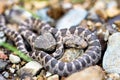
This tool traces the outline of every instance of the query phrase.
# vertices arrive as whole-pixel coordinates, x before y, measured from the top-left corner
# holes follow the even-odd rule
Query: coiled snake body
[[[27,20],[24,24],[20,25],[20,35],[18,32],[14,31],[13,31],[9,29],[3,25],[1,25],[1,30],[3,30],[7,36],[11,38],[15,42],[18,49],[24,53],[28,55],[42,64],[44,68],[52,73],[57,74],[61,76],[67,76],[73,73],[83,69],[86,67],[93,65],[97,63],[101,57],[101,46],[99,41],[96,35],[88,30],[89,29],[86,29],[78,27],[72,27],[69,29],[63,29],[59,30],[51,27],[43,22],[39,20],[33,19],[29,19],[31,20]],[[37,51],[33,49],[33,52],[27,52],[27,50],[25,48],[21,35],[26,36],[32,47],[33,45],[34,47],[34,42],[37,36],[31,32],[27,29],[26,30],[25,26],[28,26],[29,29],[33,29],[38,31],[40,33],[42,31],[48,31],[55,35],[55,36],[57,39],[57,47],[56,51],[55,51],[53,56],[50,55],[43,51]],[[74,34],[78,36],[82,36],[82,38],[84,38],[88,44],[88,47],[84,54],[71,62],[63,62],[59,60],[58,60],[54,57],[61,56],[62,53],[63,55],[63,50],[62,39],[63,39],[65,35],[69,35],[70,34]],[[27,25],[26,23],[27,21]]]

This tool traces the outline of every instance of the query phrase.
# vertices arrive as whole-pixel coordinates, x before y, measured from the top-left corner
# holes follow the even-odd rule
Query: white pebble
[[[9,60],[13,63],[19,63],[21,60],[18,56],[11,54],[9,56]]]

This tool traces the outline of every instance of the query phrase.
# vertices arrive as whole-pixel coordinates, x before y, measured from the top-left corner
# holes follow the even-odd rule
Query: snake
[[[49,25],[40,20],[31,18],[32,19],[26,20],[24,24],[21,24],[22,28],[20,28],[20,32],[21,33],[17,32],[9,29],[3,25],[2,26],[0,25],[0,29],[4,31],[6,35],[14,41],[18,49],[23,52],[27,55],[29,56],[40,63],[46,70],[54,74],[58,74],[60,76],[65,76],[65,77],[71,74],[79,71],[82,70],[87,67],[97,64],[101,57],[101,45],[98,38],[95,33],[94,33],[87,29],[82,27],[72,27],[68,29],[68,28],[61,29],[59,30],[55,28],[53,28]],[[32,52],[28,52],[25,47],[25,45],[22,38],[21,34],[19,34],[22,33],[22,35],[26,36],[28,37],[26,37],[33,47],[34,45],[34,37],[36,40],[36,35],[34,34],[24,27],[24,26],[28,26],[29,29],[37,30],[39,34],[45,31],[48,31],[55,35],[55,37],[59,37],[58,40],[57,40],[59,45],[58,45],[57,49],[61,50],[61,44],[59,44],[59,42],[61,43],[63,38],[67,35],[72,35],[74,34],[78,36],[82,36],[88,44],[88,46],[83,55],[70,62],[64,62],[57,59],[53,56],[52,56],[46,52],[41,50],[33,50]],[[30,37],[32,33],[32,35],[34,36]],[[0,24],[3,23],[1,22],[0,22]],[[61,55],[61,51],[60,54],[58,55]],[[83,45],[84,47],[84,44]]]

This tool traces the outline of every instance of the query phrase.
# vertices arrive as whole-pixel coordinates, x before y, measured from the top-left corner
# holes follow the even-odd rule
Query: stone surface
[[[6,78],[10,77],[9,76],[9,73],[5,71],[1,74]]]
[[[21,60],[18,56],[11,54],[9,56],[9,60],[13,63],[19,63]]]
[[[53,74],[47,71],[45,76],[48,77],[52,75]]]
[[[10,67],[9,70],[12,74],[13,73],[15,72],[15,69]]]
[[[0,80],[6,80],[1,74],[0,75]]]
[[[65,28],[69,28],[73,26],[75,26],[79,24],[80,24],[80,23],[87,15],[87,11],[85,9],[79,8],[77,9],[72,9],[69,11],[59,20],[58,21],[56,24],[56,28],[60,29]]]
[[[114,17],[120,14],[120,10],[118,8],[114,7],[110,8],[109,7],[106,11],[106,12],[109,18],[110,16],[110,18],[113,17]]]
[[[65,80],[105,80],[105,77],[103,72],[101,68],[102,67],[96,66],[93,66],[89,67],[79,72],[77,72],[66,78]]]
[[[0,59],[0,71],[3,71],[7,65],[8,63],[7,62]]]
[[[5,11],[5,15],[8,21],[9,20],[11,22],[19,23],[23,23],[25,19],[27,19],[31,17],[32,16],[31,13],[30,13],[27,11],[26,11],[23,9],[17,6],[13,6],[12,9],[9,9]]]
[[[120,61],[120,57],[119,59],[120,55],[120,48],[119,50],[120,44],[120,33],[118,32],[113,34],[109,37],[108,41],[107,50],[105,52],[103,59],[103,64],[102,62],[103,68],[104,68],[106,72],[111,73],[120,73],[120,63],[119,65]]]
[[[43,33],[45,34],[41,35],[38,37],[37,38],[35,41],[35,46],[38,50],[39,49],[47,51],[51,51],[54,50],[56,46],[56,42],[54,38],[51,33]]]
[[[35,75],[42,67],[38,62],[34,61],[31,61],[29,62],[24,66],[18,70],[18,75],[23,75],[24,73],[28,73],[32,75]]]
[[[7,58],[8,60],[8,56],[2,51],[0,51],[0,59],[6,60]]]
[[[70,62],[74,60],[78,57],[82,55],[83,54],[83,50],[82,49],[80,50],[81,49],[69,48],[71,49],[66,49],[64,54],[60,60],[64,62]]]
[[[59,76],[58,75],[55,75],[48,77],[47,80],[59,80]]]
[[[111,73],[113,74],[107,74],[107,76],[108,76],[106,80],[120,80],[120,75],[116,73]]]
[[[95,22],[97,22],[101,21],[99,17],[95,12],[94,10],[90,10],[88,14],[87,19],[91,20]]]
[[[48,16],[47,11],[50,9],[48,8],[44,8],[39,10],[38,10],[36,14],[41,17],[40,18],[40,19],[46,22],[53,22],[54,20]]]

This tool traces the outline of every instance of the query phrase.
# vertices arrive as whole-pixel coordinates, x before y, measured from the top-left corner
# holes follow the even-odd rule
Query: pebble
[[[120,21],[120,15],[119,15],[115,17],[114,16],[111,20],[110,18],[107,23],[109,24],[106,26],[107,30],[109,30],[110,33],[114,33],[118,31],[120,31],[120,28],[118,23],[115,22]]]
[[[92,66],[85,69],[79,72],[74,73],[70,76],[65,79],[66,80],[105,80],[105,74],[103,72],[102,68],[96,65],[97,66]]]
[[[3,71],[7,65],[8,63],[7,62],[0,59],[0,71]]]
[[[32,16],[31,13],[28,12],[17,6],[13,6],[12,9],[7,10],[5,11],[5,15],[7,19],[8,21],[9,19],[9,22],[22,23],[23,23],[25,19],[30,18]]]
[[[88,14],[87,19],[91,20],[95,22],[100,22],[101,21],[99,17],[95,12],[96,11],[90,10]]]
[[[0,80],[6,80],[1,74],[0,75]]]
[[[76,58],[83,54],[83,50],[82,49],[80,50],[81,49],[69,48],[71,49],[66,49],[64,54],[60,60],[64,62],[68,62],[72,61]]]
[[[15,71],[15,69],[13,68],[9,68],[9,71],[12,73],[16,72]]]
[[[105,69],[106,72],[111,73],[120,73],[120,67],[119,62],[120,64],[120,57],[119,59],[120,55],[119,52],[120,54],[120,48],[119,50],[120,44],[120,32],[115,32],[117,33],[113,33],[109,38],[108,41],[107,50],[106,50],[104,55],[102,64],[104,69]]]
[[[52,75],[53,74],[47,71],[45,76],[48,77]]]
[[[9,56],[9,60],[13,63],[19,63],[21,60],[18,56],[11,54]]]
[[[56,46],[56,42],[54,38],[51,33],[43,33],[45,34],[41,35],[38,37],[37,38],[35,41],[35,46],[38,50],[39,49],[47,51],[53,51],[54,50]],[[41,44],[42,44],[42,45],[41,46]]]
[[[6,78],[10,77],[9,76],[9,73],[5,71],[1,74]]]
[[[113,8],[108,8],[106,11],[107,16],[111,18],[116,16],[120,14],[120,10],[116,7],[111,7]]]
[[[1,7],[0,5],[0,14],[3,14],[5,10],[5,4],[2,0],[0,3]]]
[[[34,75],[43,67],[40,65],[41,64],[35,61],[31,61],[27,63],[26,64],[26,65],[19,69],[17,73],[19,74],[17,75],[23,75],[25,73],[29,73],[33,75]]]
[[[59,80],[59,76],[57,74],[52,76],[51,76],[46,79],[48,80]]]
[[[48,16],[47,11],[50,9],[48,8],[44,8],[39,10],[35,13],[39,16],[40,16],[40,19],[46,22],[53,22],[54,20],[50,17]]]
[[[104,9],[96,9],[96,13],[99,17],[100,15],[100,18],[106,20],[108,17]]]
[[[110,0],[107,4],[107,8],[115,7],[119,6],[117,4],[117,1],[113,0]]]
[[[107,74],[108,78],[105,80],[120,80],[120,75],[116,73],[110,73],[112,74]]]
[[[86,17],[88,13],[85,9],[81,8],[76,8],[78,9],[72,9],[70,10],[59,20],[58,21],[56,24],[56,28],[60,29],[65,28],[69,28],[73,26],[75,26],[81,23],[82,20]]]
[[[2,51],[0,51],[0,59],[6,60],[7,58],[8,60],[8,56]]]

